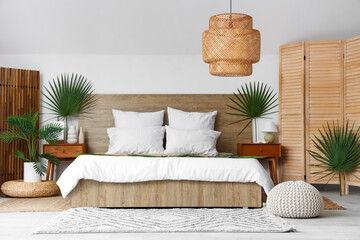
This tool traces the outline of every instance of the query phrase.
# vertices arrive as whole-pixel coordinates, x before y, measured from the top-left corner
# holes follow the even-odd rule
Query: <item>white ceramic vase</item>
[[[72,144],[77,143],[77,134],[75,126],[69,126],[68,130],[67,143]]]
[[[81,126],[79,129],[79,144],[84,144],[85,143],[85,139],[83,129]]]
[[[24,162],[24,182],[41,182],[41,176],[35,172],[34,167],[34,162]]]

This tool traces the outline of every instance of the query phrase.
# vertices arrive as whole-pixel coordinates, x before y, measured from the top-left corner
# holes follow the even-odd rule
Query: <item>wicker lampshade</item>
[[[209,70],[211,75],[220,76],[230,76],[234,77],[241,76],[248,76],[252,74],[252,64],[258,62],[260,59],[260,32],[257,30],[252,28],[252,17],[245,14],[237,13],[225,13],[212,16],[209,22],[209,30],[203,31],[203,45],[202,50],[204,62],[209,63]]]

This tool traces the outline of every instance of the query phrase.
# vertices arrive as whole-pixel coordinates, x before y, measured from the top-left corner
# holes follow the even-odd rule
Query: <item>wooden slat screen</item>
[[[314,136],[319,136],[318,129],[326,125],[327,122],[338,121],[341,125],[343,118],[343,41],[318,41],[314,42],[305,42],[306,54],[306,75],[305,79],[306,111],[306,150],[316,150],[311,140]],[[306,156],[307,181],[313,183],[327,183],[331,176],[318,180],[323,174],[314,175],[313,173],[324,169],[317,167],[311,166],[311,164],[319,164],[319,162],[312,158],[307,151]],[[338,178],[333,178],[329,183],[338,183]]]
[[[7,68],[0,68],[0,132],[7,130],[9,126],[6,122],[8,116],[15,115],[20,115],[27,113],[31,110],[35,111],[39,111],[40,97],[40,72],[38,71],[27,70]],[[23,178],[23,162],[19,159],[14,157],[13,153],[17,150],[27,151],[26,145],[22,142],[14,142],[10,144],[4,143],[0,140],[0,185],[6,181]]]
[[[299,180],[304,180],[305,171],[304,124],[304,43],[297,43],[281,46],[280,49],[280,66],[279,105],[279,122],[280,142],[282,145],[282,157],[280,163],[280,181]]]
[[[345,81],[344,90],[345,93],[344,98],[344,105],[345,117],[351,121],[351,123],[355,122],[355,127],[358,127],[360,124],[360,36],[356,36],[358,37],[351,38],[344,41],[344,83]],[[360,186],[360,172],[353,172],[346,176],[348,186],[349,185],[355,185]]]

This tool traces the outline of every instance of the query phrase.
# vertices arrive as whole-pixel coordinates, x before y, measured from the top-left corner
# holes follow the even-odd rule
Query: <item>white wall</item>
[[[9,55],[0,55],[0,66],[27,69],[40,70],[42,87],[54,78],[62,73],[79,73],[84,75],[93,83],[96,93],[103,94],[172,94],[221,93],[230,94],[246,82],[253,81],[258,81],[263,82],[269,85],[278,93],[278,55],[261,55],[261,61],[253,66],[253,74],[249,77],[228,78],[211,76],[208,71],[208,64],[203,63],[201,55],[69,55],[39,54],[19,55],[11,54]],[[275,123],[278,124],[278,114],[274,114],[272,117]],[[262,118],[259,122],[259,130],[261,130],[264,121]],[[49,115],[43,115],[43,121],[49,118]],[[238,127],[234,124],[234,131],[239,131]],[[263,139],[261,133],[259,133],[259,139]],[[61,165],[65,167],[66,163]],[[44,109],[40,110],[45,113]]]
[[[208,72],[208,64],[203,63],[201,55],[70,55],[40,54],[18,55],[13,54],[11,55],[0,55],[0,66],[19,68],[40,70],[41,74],[41,84],[45,85],[54,78],[62,73],[79,73],[84,75],[93,83],[96,93],[103,94],[172,94],[221,93],[230,94],[238,88],[245,82],[254,81],[258,81],[263,82],[269,85],[278,93],[278,55],[262,55],[260,62],[253,65],[253,74],[249,77],[228,78],[211,76]],[[278,114],[273,114],[274,123],[278,124]],[[261,119],[259,125],[260,130],[265,120]],[[234,131],[237,131],[235,124]],[[259,138],[262,138],[261,132]]]

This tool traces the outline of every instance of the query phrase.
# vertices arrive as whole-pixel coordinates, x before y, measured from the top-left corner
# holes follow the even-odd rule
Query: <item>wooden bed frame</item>
[[[168,180],[130,183],[108,183],[82,179],[69,195],[71,207],[82,207],[86,206],[93,207],[261,207],[262,203],[261,198],[262,193],[261,188],[257,183],[220,182],[190,181],[181,180],[177,181]],[[229,126],[230,123],[236,121],[236,117],[226,114],[230,109],[225,105],[230,103],[230,94],[151,94],[138,95],[126,94],[115,95],[97,95],[98,103],[92,118],[79,117],[79,124],[85,131],[88,153],[103,153],[107,151],[108,141],[106,129],[114,126],[111,109],[118,109],[126,111],[158,111],[164,109],[168,106],[186,111],[208,112],[218,110],[215,129],[222,132],[217,144],[218,152],[236,153],[236,142],[251,142],[251,126],[247,127],[245,131],[238,137],[238,132],[246,123]],[[165,116],[165,124],[167,124],[167,116]]]

